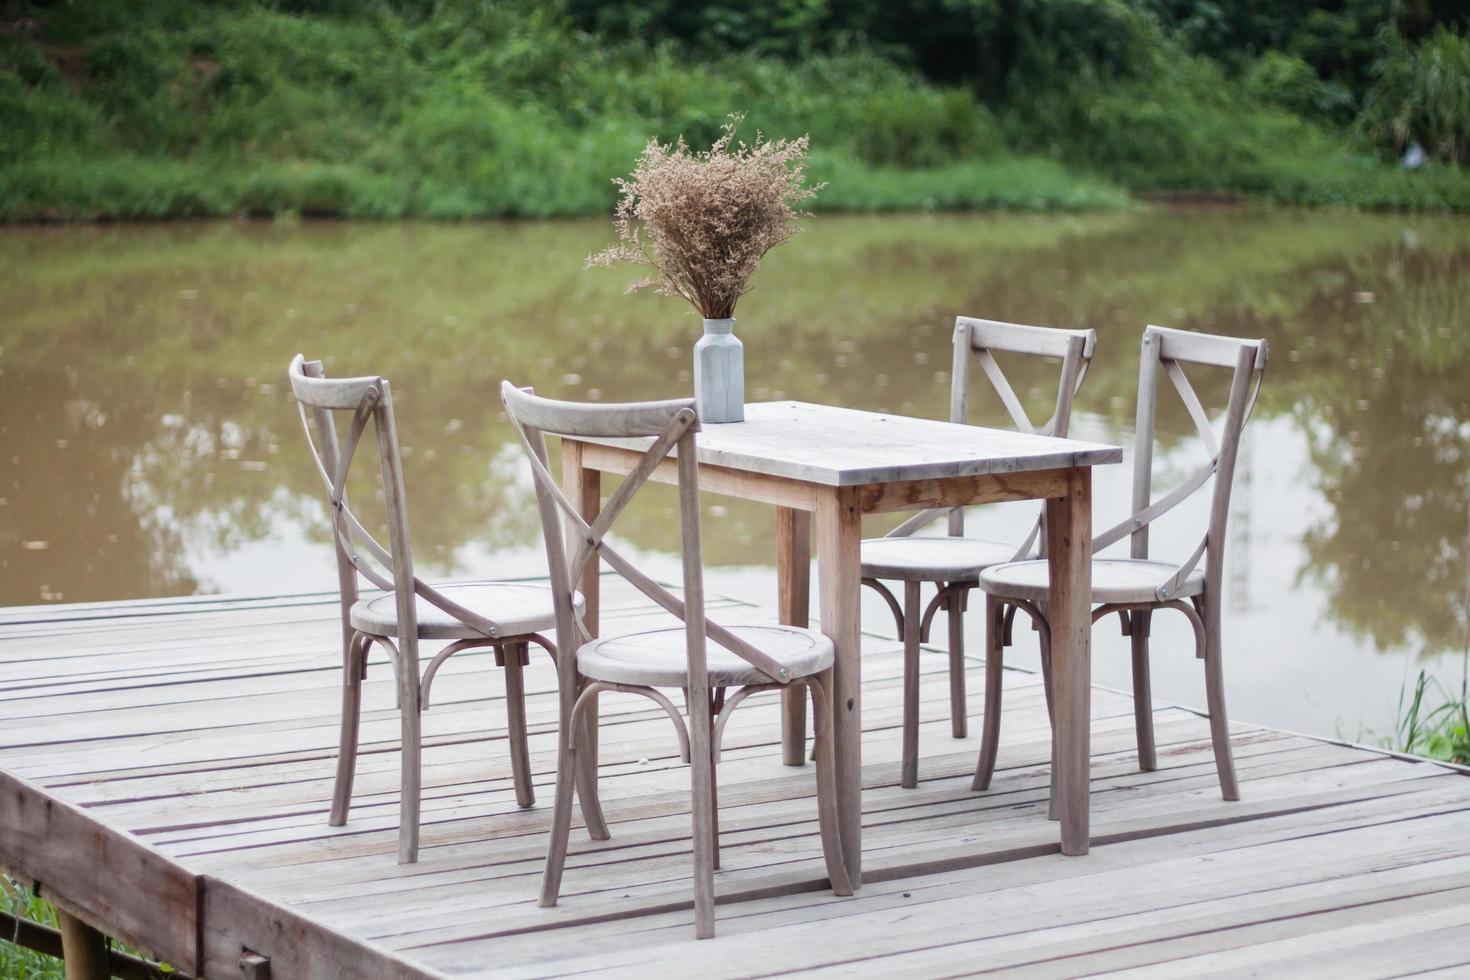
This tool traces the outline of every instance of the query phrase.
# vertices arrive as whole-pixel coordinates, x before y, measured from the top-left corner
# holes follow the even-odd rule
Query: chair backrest
[[[1207,595],[1218,601],[1223,569],[1225,534],[1236,460],[1243,431],[1258,397],[1268,357],[1268,342],[1184,331],[1149,325],[1143,334],[1140,364],[1133,485],[1132,516],[1093,539],[1093,553],[1130,536],[1132,558],[1148,558],[1149,524],[1196,493],[1212,476],[1215,480],[1206,530],[1194,551],[1174,575],[1156,589],[1159,599],[1172,599],[1183,579],[1206,557]],[[1193,422],[1210,458],[1207,462],[1169,492],[1153,500],[1152,475],[1158,383],[1161,369],[1171,382]],[[1232,377],[1217,437],[1216,426],[1185,374],[1184,365],[1231,369]]]
[[[972,365],[978,363],[1018,431],[1060,437],[1067,436],[1073,402],[1086,375],[1097,342],[1094,329],[1067,329],[1031,326],[962,316],[956,318],[953,342],[950,422],[968,423],[969,393]],[[1031,419],[995,357],[995,352],[1020,354],[1061,361],[1056,399],[1050,419],[1038,426]],[[962,536],[964,508],[926,510],[899,525],[888,536],[908,536],[946,513],[949,518],[949,535]],[[1027,556],[1036,541],[1044,541],[1039,520],[1017,552],[1018,558]]]
[[[509,419],[526,452],[533,473],[556,611],[559,656],[556,661],[563,688],[575,678],[575,650],[591,636],[575,612],[574,589],[593,556],[599,557],[638,590],[685,623],[691,703],[708,692],[706,642],[715,641],[780,683],[790,680],[789,671],[767,655],[705,617],[696,439],[699,423],[692,399],[623,404],[586,404],[547,399],[503,381],[502,398]],[[668,466],[670,455],[676,468],[680,510],[684,596],[679,598],[638,569],[607,542],[607,535],[617,518],[658,469]],[[652,442],[590,524],[562,491],[550,471],[545,434],[564,437],[651,438]]]
[[[325,486],[338,564],[340,594],[345,625],[350,607],[358,598],[358,574],[380,589],[396,593],[401,655],[408,657],[416,654],[417,624],[415,593],[459,620],[493,638],[503,635],[499,624],[445,597],[414,575],[400,453],[389,381],[383,377],[327,378],[320,361],[307,361],[299,353],[290,363],[288,375],[313,460]],[[348,472],[370,423],[375,431],[380,478],[389,537],[386,548],[367,529],[347,502]],[[338,431],[336,413],[351,413],[344,433]]]

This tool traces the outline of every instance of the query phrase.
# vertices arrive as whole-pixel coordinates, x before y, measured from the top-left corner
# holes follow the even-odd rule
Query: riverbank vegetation
[[[224,0],[217,2],[95,0],[86,4],[0,3],[0,217],[11,220],[298,214],[361,217],[546,217],[607,212],[616,197],[610,177],[626,173],[649,135],[708,145],[729,113],[745,112],[747,129],[775,138],[811,135],[811,178],[829,183],[815,206],[851,210],[982,207],[1068,209],[1122,206],[1136,194],[1249,195],[1276,201],[1373,207],[1470,209],[1470,17],[1456,5],[1432,0],[1345,0],[1338,4],[1111,0],[858,2],[691,0],[436,3],[425,0]],[[1411,171],[1397,162],[1407,152],[1424,163]]]
[[[1425,672],[1421,670],[1412,689],[1406,689],[1401,700],[1397,729],[1393,738],[1384,741],[1394,750],[1470,766],[1470,690],[1462,679],[1459,691],[1453,691]]]

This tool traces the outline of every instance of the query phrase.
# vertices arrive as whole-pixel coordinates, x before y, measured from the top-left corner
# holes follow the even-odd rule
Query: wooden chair
[[[417,860],[420,800],[420,712],[428,708],[432,682],[439,668],[453,654],[471,648],[493,648],[496,662],[505,668],[509,744],[517,803],[525,808],[534,804],[527,739],[522,668],[528,662],[531,643],[554,655],[555,647],[540,634],[556,622],[551,589],[536,584],[494,583],[432,587],[414,575],[401,466],[389,381],[380,377],[326,379],[321,363],[295,356],[287,370],[313,459],[326,487],[334,531],[341,605],[344,665],[339,753],[329,825],[344,825],[350,805],[357,750],[362,680],[366,675],[368,651],[374,643],[386,650],[395,672],[402,741],[399,862],[408,864]],[[367,530],[348,505],[346,491],[349,468],[370,421],[375,431],[389,538],[386,549]],[[418,645],[421,640],[448,641],[420,674]],[[385,592],[359,598],[358,575]],[[334,414],[350,412],[351,420],[340,439]]]
[[[1197,657],[1203,659],[1213,748],[1223,799],[1239,799],[1229,736],[1222,668],[1221,619],[1225,535],[1234,470],[1241,436],[1260,390],[1268,353],[1266,341],[1216,336],[1149,326],[1143,335],[1137,410],[1132,516],[1094,538],[1093,555],[1128,536],[1132,539],[1130,558],[1093,558],[1092,574],[1093,622],[1117,612],[1132,646],[1132,672],[1139,765],[1146,772],[1156,768],[1148,660],[1151,616],[1166,608],[1182,613],[1193,626]],[[1047,625],[1048,573],[1046,562],[1024,561],[993,566],[980,573],[979,586],[987,595],[988,646],[983,739],[973,785],[978,791],[988,787],[994,771],[999,733],[1003,649],[1010,641],[1010,620],[1019,607],[1039,628],[1049,712],[1051,708],[1049,630]],[[1161,369],[1174,385],[1211,458],[1168,494],[1152,500],[1152,469],[1158,375]],[[1149,525],[1198,491],[1214,476],[1208,525],[1197,547],[1182,564],[1149,559]],[[1210,417],[1184,373],[1184,365],[1232,369],[1233,373],[1218,440]]]
[[[501,387],[506,410],[528,456],[535,481],[555,600],[561,706],[555,811],[540,900],[544,907],[556,904],[567,849],[574,781],[587,777],[578,757],[589,743],[579,725],[596,725],[596,713],[584,711],[604,691],[635,693],[655,701],[672,719],[684,761],[691,762],[696,938],[709,938],[714,932],[713,872],[719,861],[715,771],[722,734],[733,710],[752,692],[805,686],[812,696],[816,735],[818,814],[821,840],[832,888],[839,895],[851,894],[840,845],[831,736],[832,642],[819,631],[778,625],[721,626],[705,616],[696,452],[697,417],[692,399],[617,405],[591,405],[548,400],[504,383]],[[605,538],[614,521],[652,474],[673,453],[676,457],[683,553],[683,599],[648,578],[610,546]],[[589,527],[549,473],[545,434],[590,437],[651,437],[653,442]],[[573,586],[593,556],[599,556],[647,597],[682,621],[682,626],[592,639],[575,606]],[[684,690],[687,724],[664,689]]]
[[[902,523],[885,537],[861,542],[862,582],[883,596],[893,614],[904,648],[901,785],[909,789],[917,786],[919,711],[919,644],[927,641],[933,618],[941,608],[948,613],[950,706],[952,737],[961,739],[967,736],[963,619],[970,591],[977,587],[979,571],[989,566],[1030,556],[1043,538],[1039,519],[1019,548],[1014,544],[964,537],[964,508],[926,510]],[[1096,344],[1096,331],[1055,329],[957,317],[954,338],[950,421],[966,423],[971,362],[978,361],[1019,432],[1066,436],[1073,400],[1086,374]],[[1060,378],[1052,417],[1038,428],[1031,421],[993,353],[1008,352],[1061,360]],[[911,535],[944,514],[948,516],[948,537]],[[935,583],[937,593],[920,613],[920,589],[924,583]],[[902,606],[882,580],[903,582],[904,592]]]

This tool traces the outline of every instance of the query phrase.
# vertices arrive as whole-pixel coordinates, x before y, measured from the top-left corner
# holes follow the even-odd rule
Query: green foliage
[[[1245,93],[1260,104],[1280,108],[1304,117],[1337,122],[1350,122],[1355,105],[1353,94],[1343,85],[1323,80],[1312,67],[1300,57],[1272,50],[1244,67],[1241,80]]]
[[[1387,742],[1395,750],[1470,766],[1470,695],[1463,686],[1457,694],[1448,690],[1436,679],[1421,671],[1418,676],[1412,692],[1401,692],[1398,728],[1394,738]],[[1440,702],[1434,707],[1430,708],[1426,698]]]
[[[1419,143],[1429,154],[1454,163],[1470,163],[1470,37],[1442,27],[1419,44],[1411,44],[1398,32],[1388,28],[1381,36],[1381,54],[1374,66],[1375,85],[1369,92],[1359,124],[1372,140],[1401,151],[1411,143]]]
[[[64,975],[62,960],[7,942],[4,935],[0,932],[0,976],[12,980],[60,980]],[[21,887],[8,877],[0,875],[0,911],[56,928],[57,924],[54,909],[47,903]]]
[[[456,5],[418,0],[233,0],[225,2],[93,0],[84,4],[20,4],[21,30],[0,37],[0,220],[295,214],[358,217],[542,217],[606,212],[615,198],[610,178],[625,173],[648,137],[708,145],[730,112],[745,112],[748,127],[775,138],[807,134],[832,183],[817,206],[862,208],[1081,207],[1123,200],[1112,182],[1135,190],[1252,193],[1275,200],[1382,207],[1470,207],[1470,185],[1457,169],[1407,175],[1361,155],[1342,128],[1358,106],[1355,85],[1369,21],[1388,0],[1346,0],[1331,9],[1293,0],[1274,15],[1264,0],[1212,3],[1183,0],[920,0],[913,4],[825,0],[632,0],[619,4],[501,0]],[[1445,31],[1417,44],[1388,45],[1363,132],[1382,142],[1400,129],[1462,158],[1466,151],[1462,36]]]

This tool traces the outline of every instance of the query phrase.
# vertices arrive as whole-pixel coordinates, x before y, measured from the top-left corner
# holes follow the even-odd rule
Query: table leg
[[[810,589],[811,512],[777,506],[776,515],[778,594],[778,609],[781,623],[806,628],[810,623],[809,595]],[[782,732],[783,760],[787,766],[804,767],[806,760],[806,689],[799,687],[783,689]]]
[[[855,489],[839,488],[819,500],[816,519],[821,628],[836,646],[833,679],[833,737],[841,843],[852,888],[861,884],[861,803],[862,781],[860,689],[860,562],[861,514]]]
[[[1091,472],[1083,466],[1070,471],[1068,495],[1046,501],[1047,544],[1050,574],[1051,669],[1053,684],[1055,770],[1052,777],[1057,790],[1061,824],[1061,851],[1068,855],[1086,855],[1089,844],[1090,721],[1091,499]]]
[[[598,701],[596,695],[588,698],[579,723],[580,746],[576,755],[584,771],[578,785],[586,790],[582,801],[583,813],[590,835],[595,839],[606,839],[608,835],[601,813],[597,782],[599,727],[598,722]],[[569,439],[562,439],[562,477],[563,491],[589,525],[595,520],[601,509],[601,472],[584,466],[584,447],[582,443]],[[585,599],[584,623],[594,638],[599,634],[600,562],[595,553],[587,562],[577,587]],[[559,651],[559,655],[574,655],[574,651]]]

